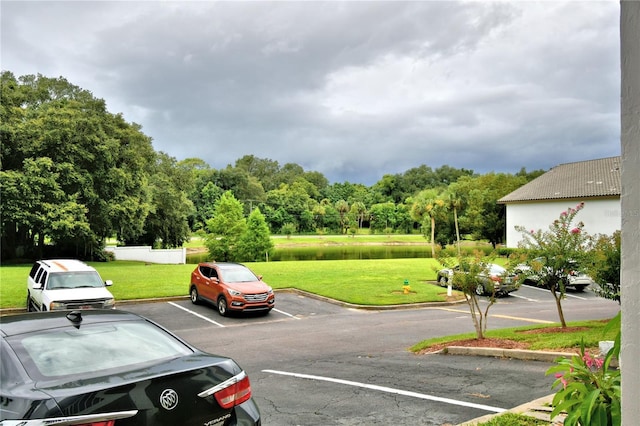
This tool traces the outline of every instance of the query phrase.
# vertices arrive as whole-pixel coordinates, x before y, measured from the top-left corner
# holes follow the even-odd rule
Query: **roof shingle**
[[[606,197],[621,196],[621,185],[620,168],[621,156],[607,158],[562,164],[554,167],[544,174],[498,200],[498,203],[505,204],[515,202],[541,200]]]

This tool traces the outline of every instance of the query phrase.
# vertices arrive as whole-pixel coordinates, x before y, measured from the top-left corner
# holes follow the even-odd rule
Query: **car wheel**
[[[35,310],[31,301],[30,294],[28,294],[27,297],[26,302],[26,306],[27,312],[34,312]]]
[[[446,286],[448,281],[448,278],[444,276],[439,276],[438,279],[438,283],[442,286]]]
[[[574,289],[578,292],[583,292],[587,286],[588,285],[577,285],[573,287],[576,288]]]
[[[218,311],[221,316],[226,316],[228,311],[227,306],[227,302],[225,298],[226,297],[221,296],[218,300],[217,305]]]
[[[483,284],[477,284],[475,291],[476,294],[480,296],[484,295],[485,291]]]
[[[198,304],[200,300],[198,292],[196,287],[194,286],[192,286],[190,292],[190,299],[193,304]]]

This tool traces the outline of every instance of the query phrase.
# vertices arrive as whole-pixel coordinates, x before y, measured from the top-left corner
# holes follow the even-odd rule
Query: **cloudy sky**
[[[153,138],[154,148],[178,159],[200,157],[214,168],[222,168],[247,154],[302,166],[305,170],[322,172],[331,181],[373,184],[385,174],[396,174],[424,164],[435,169],[445,164],[482,173],[546,169],[562,163],[620,155],[620,114],[619,1],[417,1],[241,2],[9,1],[1,0],[1,67],[17,76],[32,74],[63,78],[105,100],[110,111],[142,126],[144,133]]]

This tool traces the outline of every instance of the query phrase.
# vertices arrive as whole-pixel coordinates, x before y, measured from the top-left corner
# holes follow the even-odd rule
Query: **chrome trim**
[[[201,392],[196,395],[203,398],[204,398],[214,394],[226,388],[239,382],[247,377],[246,371],[241,371],[240,373],[230,378],[219,384]]]
[[[90,422],[96,422],[121,419],[132,417],[138,413],[138,410],[131,410],[126,411],[76,416],[72,416],[55,418],[24,420],[6,420],[0,421],[0,426],[44,426],[51,425],[70,426],[82,424]]]

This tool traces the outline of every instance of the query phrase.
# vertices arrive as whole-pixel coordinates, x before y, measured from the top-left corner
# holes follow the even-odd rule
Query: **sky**
[[[223,168],[245,155],[300,165],[307,171],[321,172],[331,182],[373,184],[387,174],[399,174],[423,164],[435,169],[443,165],[474,170],[478,173],[546,170],[558,164],[620,155],[620,8],[618,0],[586,1],[333,1],[187,1],[183,2],[161,1],[0,1],[0,66],[17,77],[32,74],[64,78],[106,102],[108,111],[142,126],[143,133],[152,138],[154,148],[180,160],[199,157],[215,169]]]

